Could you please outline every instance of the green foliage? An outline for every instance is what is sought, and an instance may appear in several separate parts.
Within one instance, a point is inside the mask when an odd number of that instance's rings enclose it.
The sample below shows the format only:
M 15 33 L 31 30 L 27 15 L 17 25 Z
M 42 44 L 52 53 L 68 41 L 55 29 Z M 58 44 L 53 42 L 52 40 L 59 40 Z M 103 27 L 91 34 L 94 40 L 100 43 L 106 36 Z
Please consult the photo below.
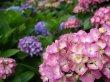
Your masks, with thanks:
M 1 54 L 0 53 L 0 57 L 10 57 L 18 53 L 20 51 L 17 49 L 10 49 L 6 51 Z
M 28 82 L 34 75 L 34 73 L 30 71 L 27 71 L 20 74 L 20 75 L 15 77 L 11 82 Z
M 88 29 L 92 28 L 92 26 L 90 22 L 90 18 L 86 18 L 88 19 L 85 19 L 84 24 L 84 30 L 90 30 Z

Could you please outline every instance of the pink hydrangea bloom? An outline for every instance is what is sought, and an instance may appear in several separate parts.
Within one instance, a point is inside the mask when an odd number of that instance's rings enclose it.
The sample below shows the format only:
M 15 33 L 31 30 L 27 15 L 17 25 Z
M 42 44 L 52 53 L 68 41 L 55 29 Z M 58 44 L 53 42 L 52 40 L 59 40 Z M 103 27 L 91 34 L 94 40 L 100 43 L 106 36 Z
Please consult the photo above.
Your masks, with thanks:
M 31 3 L 35 1 L 33 0 L 27 0 L 27 2 Z
M 110 1 L 108 0 L 78 0 L 78 4 L 73 10 L 74 13 L 78 13 L 84 11 L 90 11 L 89 6 L 90 8 L 90 4 L 91 5 L 104 2 L 106 1 Z
M 16 62 L 14 59 L 10 58 L 0 58 L 0 79 L 5 79 L 15 72 Z
M 79 78 L 82 82 L 86 82 L 86 81 L 90 82 L 94 82 L 96 80 L 94 79 L 99 79 L 102 77 L 109 79 L 110 79 L 110 69 L 109 71 L 110 65 L 110 36 L 108 33 L 108 32 L 110 29 L 108 29 L 108 26 L 104 26 L 106 27 L 96 28 L 91 29 L 89 33 L 84 32 L 86 31 L 81 30 L 75 33 L 65 34 L 63 35 L 57 40 L 53 43 L 47 47 L 46 51 L 43 56 L 43 64 L 40 65 L 40 67 L 39 71 L 41 75 L 41 80 L 42 78 L 43 82 L 74 82 L 78 80 Z
M 84 8 L 79 5 L 78 5 L 74 7 L 73 12 L 74 13 L 79 13 L 84 11 Z
M 80 27 L 81 24 L 79 20 L 75 18 L 69 18 L 66 22 L 65 20 L 64 28 L 75 28 Z
M 109 21 L 110 15 L 110 7 L 102 7 L 100 8 L 96 11 L 94 15 L 91 19 L 91 23 L 96 27 L 99 27 L 100 25 L 103 26 L 104 24 L 110 26 L 110 19 Z
M 86 9 L 88 8 L 90 4 L 94 2 L 94 0 L 78 0 L 79 5 Z

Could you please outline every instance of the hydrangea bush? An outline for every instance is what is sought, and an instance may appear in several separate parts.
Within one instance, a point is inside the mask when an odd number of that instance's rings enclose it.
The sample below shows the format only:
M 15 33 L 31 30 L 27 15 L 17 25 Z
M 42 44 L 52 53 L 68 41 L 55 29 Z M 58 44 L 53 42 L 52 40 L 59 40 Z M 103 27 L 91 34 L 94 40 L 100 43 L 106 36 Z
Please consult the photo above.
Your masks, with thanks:
M 0 0 L 0 11 L 0 82 L 110 82 L 110 0 Z

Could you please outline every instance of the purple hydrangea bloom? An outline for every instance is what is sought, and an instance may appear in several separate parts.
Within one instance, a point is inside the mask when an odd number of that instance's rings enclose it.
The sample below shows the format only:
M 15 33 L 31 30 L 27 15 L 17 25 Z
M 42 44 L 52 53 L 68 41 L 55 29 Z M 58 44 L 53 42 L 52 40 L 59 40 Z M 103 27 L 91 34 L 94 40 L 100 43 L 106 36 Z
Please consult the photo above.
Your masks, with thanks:
M 37 22 L 35 26 L 35 30 L 36 34 L 41 35 L 48 36 L 49 34 L 49 32 L 46 28 L 46 23 L 42 21 L 38 22 Z
M 18 48 L 20 48 L 20 50 L 30 55 L 31 56 L 39 54 L 43 51 L 42 45 L 40 41 L 34 36 L 27 36 L 19 40 Z

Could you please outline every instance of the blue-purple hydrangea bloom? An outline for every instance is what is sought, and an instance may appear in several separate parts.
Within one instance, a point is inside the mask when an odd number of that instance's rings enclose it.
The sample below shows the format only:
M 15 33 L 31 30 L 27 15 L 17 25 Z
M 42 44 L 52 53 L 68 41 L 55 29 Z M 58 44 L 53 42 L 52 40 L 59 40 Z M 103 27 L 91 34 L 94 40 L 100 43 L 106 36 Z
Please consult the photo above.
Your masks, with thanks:
M 58 32 L 62 31 L 64 29 L 64 25 L 65 21 L 64 21 L 60 23 L 58 30 Z
M 26 53 L 30 55 L 31 56 L 40 54 L 43 50 L 41 42 L 38 40 L 40 39 L 38 39 L 34 36 L 27 36 L 19 40 L 18 49 L 19 47 L 21 51 Z
M 31 9 L 33 7 L 29 4 L 23 4 L 22 7 L 23 10 L 27 9 Z
M 25 3 L 27 4 L 23 4 L 21 8 L 24 10 L 30 9 L 32 12 L 33 13 L 37 12 L 36 11 L 36 10 L 32 5 Z
M 41 35 L 48 36 L 49 34 L 49 32 L 46 28 L 46 23 L 42 21 L 38 22 L 37 22 L 35 26 L 35 31 L 37 35 Z

